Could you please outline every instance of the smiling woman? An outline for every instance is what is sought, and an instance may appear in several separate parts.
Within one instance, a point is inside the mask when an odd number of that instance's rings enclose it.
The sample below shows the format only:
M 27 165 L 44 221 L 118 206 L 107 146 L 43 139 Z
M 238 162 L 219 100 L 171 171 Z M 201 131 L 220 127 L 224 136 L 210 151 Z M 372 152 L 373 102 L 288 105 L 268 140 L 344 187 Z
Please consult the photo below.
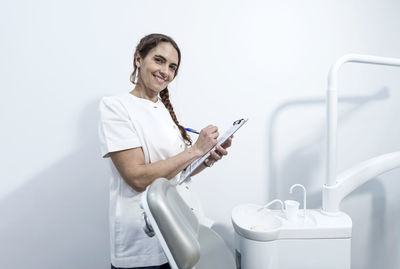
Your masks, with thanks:
M 153 34 L 143 38 L 137 47 L 134 58 L 134 70 L 131 76 L 131 82 L 137 85 L 131 93 L 140 98 L 150 98 L 151 101 L 156 102 L 159 93 L 162 101 L 168 110 L 173 120 L 178 127 L 182 136 L 187 143 L 191 145 L 191 140 L 184 128 L 179 123 L 169 100 L 169 92 L 167 86 L 175 77 L 177 74 L 181 58 L 181 53 L 176 43 L 172 38 L 162 35 Z M 137 70 L 140 70 L 140 77 L 136 76 Z
M 100 103 L 100 111 L 99 134 L 101 144 L 102 156 L 109 157 L 112 174 L 110 188 L 110 216 L 111 268 L 169 268 L 166 257 L 157 238 L 149 238 L 142 229 L 141 216 L 143 212 L 139 203 L 142 193 L 156 178 L 167 178 L 174 184 L 185 201 L 193 210 L 196 215 L 201 216 L 198 204 L 191 193 L 190 182 L 176 185 L 181 172 L 193 161 L 208 152 L 216 144 L 219 133 L 216 126 L 209 125 L 202 129 L 194 145 L 184 128 L 179 122 L 169 98 L 168 85 L 177 75 L 181 59 L 180 51 L 174 40 L 166 35 L 158 34 L 151 34 L 141 39 L 134 54 L 134 67 L 130 80 L 135 86 L 131 92 L 116 96 L 104 97 Z M 213 164 L 227 154 L 227 149 L 231 144 L 231 138 L 226 143 L 216 148 L 194 174 Z

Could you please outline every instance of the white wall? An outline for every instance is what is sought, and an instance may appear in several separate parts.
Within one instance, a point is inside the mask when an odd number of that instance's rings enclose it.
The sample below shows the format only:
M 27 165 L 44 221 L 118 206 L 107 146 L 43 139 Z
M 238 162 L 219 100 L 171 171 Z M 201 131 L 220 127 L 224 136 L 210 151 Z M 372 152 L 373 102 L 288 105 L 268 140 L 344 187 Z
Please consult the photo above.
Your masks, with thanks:
M 97 139 L 97 104 L 101 96 L 128 92 L 132 87 L 128 80 L 131 70 L 133 50 L 140 37 L 152 32 L 161 32 L 173 36 L 181 48 L 183 56 L 180 74 L 170 88 L 173 102 L 189 127 L 200 128 L 212 122 L 224 129 L 236 118 L 249 117 L 249 122 L 236 136 L 228 157 L 195 179 L 194 186 L 209 217 L 217 221 L 221 232 L 227 236 L 231 233 L 230 212 L 235 205 L 246 202 L 262 204 L 275 197 L 288 198 L 288 187 L 293 183 L 302 183 L 309 189 L 310 207 L 321 207 L 320 191 L 324 180 L 325 100 L 326 77 L 330 66 L 339 56 L 351 52 L 394 57 L 400 57 L 399 19 L 400 3 L 395 1 L 185 1 L 4 1 L 0 2 L 0 84 L 2 96 L 0 100 L 1 138 L 2 143 L 0 193 L 0 268 L 109 268 L 107 219 L 108 193 L 108 172 L 105 161 L 100 158 Z M 370 157 L 399 149 L 400 126 L 396 118 L 400 101 L 400 69 L 349 64 L 340 71 L 339 171 Z M 394 170 L 366 184 L 346 199 L 341 207 L 353 218 L 352 268 L 400 268 L 400 231 L 399 170 Z

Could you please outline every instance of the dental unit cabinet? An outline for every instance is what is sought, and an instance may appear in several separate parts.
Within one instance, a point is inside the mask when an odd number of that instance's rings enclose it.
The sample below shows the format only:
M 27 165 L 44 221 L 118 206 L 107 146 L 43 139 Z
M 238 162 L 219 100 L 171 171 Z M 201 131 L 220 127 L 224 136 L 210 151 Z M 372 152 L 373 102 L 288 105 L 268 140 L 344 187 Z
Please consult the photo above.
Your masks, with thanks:
M 327 102 L 327 162 L 326 181 L 322 189 L 322 209 L 306 209 L 306 194 L 304 186 L 303 212 L 298 210 L 298 202 L 290 200 L 284 202 L 276 199 L 264 206 L 245 204 L 235 207 L 232 212 L 232 222 L 235 232 L 235 248 L 237 268 L 252 269 L 260 268 L 271 269 L 300 269 L 312 268 L 349 269 L 351 265 L 351 244 L 352 222 L 350 216 L 340 210 L 340 202 L 350 193 L 363 184 L 381 174 L 400 166 L 400 152 L 394 152 L 381 155 L 360 163 L 336 176 L 338 103 L 337 90 L 337 74 L 341 66 L 347 62 L 395 66 L 400 66 L 400 59 L 354 54 L 348 54 L 339 58 L 331 68 L 328 77 Z M 281 210 L 271 210 L 267 208 L 274 203 L 280 204 Z M 295 186 L 303 186 L 295 183 L 290 190 L 290 194 Z
M 299 202 L 291 200 L 282 201 L 276 199 L 262 207 L 251 204 L 240 205 L 234 208 L 232 214 L 232 221 L 235 231 L 235 240 L 237 268 L 253 269 L 260 268 L 270 269 L 275 268 L 295 269 L 308 268 L 340 268 L 344 269 L 350 268 L 351 236 L 352 223 L 350 217 L 343 213 L 338 216 L 325 215 L 321 210 L 306 210 L 306 203 L 305 188 L 299 184 L 294 184 L 291 189 L 296 186 L 300 186 L 304 189 L 303 210 L 298 210 Z M 280 210 L 271 210 L 267 208 L 274 203 L 278 203 L 282 206 Z

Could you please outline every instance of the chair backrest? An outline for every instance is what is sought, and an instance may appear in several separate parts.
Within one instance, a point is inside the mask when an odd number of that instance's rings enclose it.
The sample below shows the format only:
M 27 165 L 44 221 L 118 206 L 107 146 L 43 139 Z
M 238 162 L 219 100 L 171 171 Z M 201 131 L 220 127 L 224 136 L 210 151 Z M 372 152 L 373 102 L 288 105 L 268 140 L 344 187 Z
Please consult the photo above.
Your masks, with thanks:
M 224 268 L 231 269 L 235 268 L 234 260 L 224 241 L 210 228 L 200 224 L 197 218 L 189 207 L 176 190 L 176 186 L 172 184 L 164 178 L 160 178 L 153 182 L 145 191 L 142 198 L 142 205 L 153 229 L 160 242 L 172 268 L 187 269 L 196 267 L 196 269 L 215 268 Z

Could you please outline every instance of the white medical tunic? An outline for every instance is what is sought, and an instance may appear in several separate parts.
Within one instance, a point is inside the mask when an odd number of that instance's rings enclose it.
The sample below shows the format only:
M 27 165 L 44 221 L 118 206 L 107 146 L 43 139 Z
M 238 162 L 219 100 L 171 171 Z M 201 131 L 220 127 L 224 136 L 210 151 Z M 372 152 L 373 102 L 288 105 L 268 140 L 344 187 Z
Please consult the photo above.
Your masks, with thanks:
M 177 127 L 163 103 L 159 100 L 155 103 L 149 100 L 137 97 L 129 93 L 121 95 L 103 98 L 100 103 L 99 135 L 102 157 L 108 157 L 108 153 L 139 147 L 143 149 L 146 164 L 152 163 L 169 158 L 185 150 L 186 145 Z M 117 267 L 137 267 L 159 265 L 168 262 L 157 238 L 147 236 L 143 230 L 142 213 L 140 206 L 141 193 L 134 190 L 123 180 L 110 158 L 108 160 L 111 167 L 110 196 L 109 221 L 111 248 L 111 263 Z M 185 183 L 177 187 L 179 192 L 190 207 L 194 208 L 196 215 L 200 214 L 198 202 L 190 193 L 189 183 Z M 180 173 L 171 180 L 178 180 Z

